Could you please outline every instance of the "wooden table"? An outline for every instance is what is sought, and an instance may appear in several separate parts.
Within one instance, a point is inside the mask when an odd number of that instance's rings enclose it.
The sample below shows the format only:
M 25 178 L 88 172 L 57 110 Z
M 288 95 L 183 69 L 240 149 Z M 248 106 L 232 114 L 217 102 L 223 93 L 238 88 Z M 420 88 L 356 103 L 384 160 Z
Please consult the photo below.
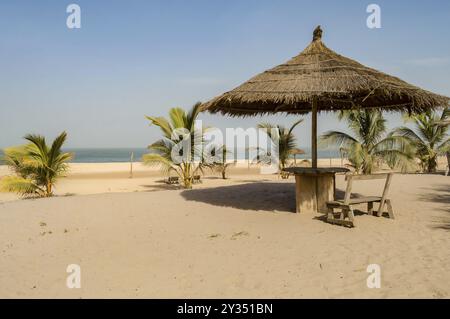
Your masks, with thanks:
M 295 167 L 291 167 L 284 170 L 295 175 L 296 183 L 296 213 L 326 213 L 327 209 L 326 202 L 331 201 L 335 199 L 335 177 L 336 173 L 345 173 L 349 171 L 348 169 L 339 167 L 321 168 Z

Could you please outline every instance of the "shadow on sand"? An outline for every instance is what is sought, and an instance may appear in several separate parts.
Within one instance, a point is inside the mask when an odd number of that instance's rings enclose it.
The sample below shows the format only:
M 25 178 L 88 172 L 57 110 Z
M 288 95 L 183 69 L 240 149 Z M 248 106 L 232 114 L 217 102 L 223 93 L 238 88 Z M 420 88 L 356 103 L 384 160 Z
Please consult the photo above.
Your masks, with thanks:
M 445 205 L 441 210 L 449 214 L 435 221 L 439 223 L 433 227 L 450 231 L 450 187 L 447 185 L 436 185 L 435 187 L 425 189 L 429 192 L 421 195 L 420 199 L 424 201 L 428 201 L 436 203 L 441 203 Z
M 184 188 L 181 185 L 177 184 L 167 184 L 165 180 L 158 180 L 154 182 L 156 183 L 155 184 L 147 185 L 140 185 L 141 187 L 146 188 L 146 192 L 152 192 L 166 190 L 179 190 Z
M 181 192 L 181 195 L 187 200 L 201 202 L 217 206 L 228 207 L 245 210 L 264 211 L 274 211 L 287 212 L 291 213 L 295 212 L 295 184 L 287 183 L 272 183 L 268 182 L 264 183 L 257 182 L 244 184 L 203 189 L 194 189 Z
M 295 213 L 296 208 L 295 183 L 251 182 L 251 183 L 211 188 L 187 190 L 181 192 L 181 196 L 187 200 L 201 202 L 217 206 L 228 207 L 245 210 L 264 211 L 274 211 Z M 336 188 L 336 196 L 339 200 L 344 197 L 345 192 Z M 355 215 L 366 214 L 366 212 L 355 211 Z M 354 197 L 363 196 L 359 194 L 354 194 Z

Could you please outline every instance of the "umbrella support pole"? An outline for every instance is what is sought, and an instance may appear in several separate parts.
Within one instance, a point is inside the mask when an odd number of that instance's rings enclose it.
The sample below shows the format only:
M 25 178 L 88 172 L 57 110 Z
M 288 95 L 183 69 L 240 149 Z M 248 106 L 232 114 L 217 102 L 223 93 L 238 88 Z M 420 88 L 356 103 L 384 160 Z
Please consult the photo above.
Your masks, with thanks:
M 317 107 L 318 101 L 317 103 L 317 98 L 314 98 L 312 104 L 312 121 L 311 125 L 312 129 L 311 136 L 312 159 L 312 168 L 317 168 Z

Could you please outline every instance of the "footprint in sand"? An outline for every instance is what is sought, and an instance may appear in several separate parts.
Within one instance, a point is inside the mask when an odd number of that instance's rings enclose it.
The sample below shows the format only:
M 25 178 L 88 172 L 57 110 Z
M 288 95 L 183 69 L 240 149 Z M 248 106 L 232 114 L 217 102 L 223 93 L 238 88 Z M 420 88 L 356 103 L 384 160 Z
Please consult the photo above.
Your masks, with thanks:
M 247 236 L 249 236 L 249 233 L 245 231 L 241 231 L 241 232 L 234 233 L 231 237 L 231 238 L 229 239 L 234 240 L 238 239 L 238 237 Z

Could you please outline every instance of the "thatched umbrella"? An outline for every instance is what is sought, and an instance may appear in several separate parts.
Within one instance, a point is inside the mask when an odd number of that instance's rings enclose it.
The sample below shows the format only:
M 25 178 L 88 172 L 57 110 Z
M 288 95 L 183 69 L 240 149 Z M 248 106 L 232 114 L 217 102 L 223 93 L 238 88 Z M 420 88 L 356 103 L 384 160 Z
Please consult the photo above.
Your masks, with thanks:
M 294 156 L 294 164 L 296 164 L 296 159 L 297 155 L 303 155 L 307 153 L 304 150 L 297 148 L 295 149 L 290 153 Z
M 427 91 L 399 79 L 363 65 L 353 60 L 340 55 L 328 48 L 322 41 L 322 31 L 319 25 L 314 31 L 312 43 L 301 53 L 287 62 L 264 72 L 256 76 L 233 90 L 223 94 L 204 104 L 202 109 L 214 113 L 220 113 L 235 116 L 247 116 L 259 114 L 272 114 L 281 112 L 293 114 L 304 114 L 312 111 L 312 167 L 317 169 L 317 113 L 321 111 L 330 111 L 350 109 L 374 108 L 397 111 L 420 112 L 430 108 L 448 106 L 450 98 Z

